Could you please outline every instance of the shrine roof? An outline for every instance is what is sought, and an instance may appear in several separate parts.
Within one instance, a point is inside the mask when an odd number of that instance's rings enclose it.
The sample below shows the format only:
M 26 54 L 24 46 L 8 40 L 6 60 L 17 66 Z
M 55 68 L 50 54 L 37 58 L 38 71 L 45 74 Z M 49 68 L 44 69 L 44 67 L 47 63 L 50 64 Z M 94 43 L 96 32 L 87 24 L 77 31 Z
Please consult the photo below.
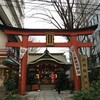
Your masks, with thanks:
M 6 65 L 10 64 L 13 65 L 14 68 L 18 69 L 20 64 L 19 63 L 19 62 L 11 57 L 8 57 L 3 60 L 3 64 Z
M 52 54 L 48 52 L 50 51 L 46 50 L 45 51 L 43 54 L 39 54 L 29 55 L 30 58 L 27 59 L 31 59 L 30 63 L 28 60 L 28 65 L 36 64 L 37 63 L 41 61 L 48 61 L 46 60 L 51 61 L 52 61 L 62 65 L 62 64 L 65 65 L 71 65 L 71 63 L 68 63 L 66 59 L 65 54 L 64 56 L 61 52 L 60 54 L 58 53 L 55 54 L 55 53 Z

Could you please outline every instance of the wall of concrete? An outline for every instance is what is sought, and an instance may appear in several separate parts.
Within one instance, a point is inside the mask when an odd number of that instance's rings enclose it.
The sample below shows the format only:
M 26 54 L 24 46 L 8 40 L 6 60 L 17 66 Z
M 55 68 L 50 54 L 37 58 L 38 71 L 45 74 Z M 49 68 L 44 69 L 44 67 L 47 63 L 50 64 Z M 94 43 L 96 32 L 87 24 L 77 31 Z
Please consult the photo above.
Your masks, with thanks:
M 0 48 L 4 48 L 6 45 L 7 40 L 8 42 L 7 35 L 5 34 L 1 31 L 0 32 Z
M 4 82 L 4 69 L 7 67 L 3 65 L 2 62 L 3 59 L 0 59 L 0 98 L 4 97 L 5 95 L 5 91 L 7 90 L 5 90 L 3 82 Z M 6 46 L 6 42 L 8 41 L 7 37 L 8 36 L 1 31 L 0 32 L 0 49 L 7 47 Z M 2 53 L 1 51 L 0 53 Z

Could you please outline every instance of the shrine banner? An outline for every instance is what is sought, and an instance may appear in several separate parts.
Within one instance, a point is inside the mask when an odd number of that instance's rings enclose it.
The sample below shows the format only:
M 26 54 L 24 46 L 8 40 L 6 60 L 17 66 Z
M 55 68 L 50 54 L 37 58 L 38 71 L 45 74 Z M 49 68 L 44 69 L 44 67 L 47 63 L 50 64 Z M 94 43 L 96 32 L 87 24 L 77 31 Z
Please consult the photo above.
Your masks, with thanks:
M 22 59 L 25 54 L 27 50 L 28 49 L 24 47 L 20 47 L 20 59 Z
M 80 76 L 81 74 L 80 65 L 77 55 L 75 51 L 74 46 L 72 46 L 71 48 L 70 46 L 70 50 L 71 52 L 73 61 L 76 73 L 77 76 Z

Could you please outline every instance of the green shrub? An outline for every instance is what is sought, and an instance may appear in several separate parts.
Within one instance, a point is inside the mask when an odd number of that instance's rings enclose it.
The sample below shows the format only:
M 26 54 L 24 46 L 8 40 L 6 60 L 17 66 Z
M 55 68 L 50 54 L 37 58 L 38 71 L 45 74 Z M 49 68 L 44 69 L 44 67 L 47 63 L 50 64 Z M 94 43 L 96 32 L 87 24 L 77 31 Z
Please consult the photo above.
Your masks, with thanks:
M 21 100 L 19 96 L 20 95 L 15 94 L 17 95 L 13 94 L 15 95 L 10 94 L 6 96 L 5 100 Z
M 98 82 L 94 81 L 91 85 L 90 89 L 88 90 L 83 90 L 76 92 L 74 92 L 73 96 L 74 94 L 73 99 L 76 100 L 100 100 L 100 81 L 96 81 Z
M 8 94 L 17 94 L 18 88 L 18 78 L 19 78 L 17 74 L 12 75 L 14 76 L 9 76 L 6 80 L 5 78 L 4 85 Z

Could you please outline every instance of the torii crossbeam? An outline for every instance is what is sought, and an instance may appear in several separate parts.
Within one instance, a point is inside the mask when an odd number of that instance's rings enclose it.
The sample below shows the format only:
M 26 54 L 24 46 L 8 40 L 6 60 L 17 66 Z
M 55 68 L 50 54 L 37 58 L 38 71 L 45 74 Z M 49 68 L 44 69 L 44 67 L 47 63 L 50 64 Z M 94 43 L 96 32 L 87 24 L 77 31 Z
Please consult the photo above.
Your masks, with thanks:
M 80 41 L 77 41 L 77 36 L 86 35 L 91 35 L 93 32 L 97 27 L 97 25 L 85 28 L 77 29 L 70 30 L 64 29 L 28 29 L 20 28 L 10 27 L 2 25 L 0 25 L 0 29 L 4 31 L 5 34 L 12 35 L 18 35 L 16 36 L 21 35 L 22 37 L 22 41 L 14 42 L 7 42 L 6 46 L 9 47 L 19 47 L 21 46 L 26 48 L 31 47 L 45 47 L 47 46 L 46 43 L 41 43 L 29 42 L 28 39 L 29 36 L 45 36 L 47 32 L 48 34 L 49 32 L 55 35 L 55 36 L 59 35 L 57 36 L 68 36 L 70 37 L 70 41 L 69 42 L 59 43 L 61 42 L 57 43 L 54 43 L 52 47 L 69 47 L 74 46 L 76 54 L 78 55 L 78 47 L 90 47 L 94 45 L 90 42 L 84 43 Z M 27 63 L 27 57 L 28 53 L 26 52 L 24 56 L 21 60 L 21 75 L 20 84 L 21 82 L 20 89 L 20 93 L 21 95 L 25 95 L 26 91 L 26 79 Z M 80 90 L 81 86 L 80 81 L 80 77 L 76 75 L 75 69 L 73 65 L 74 81 L 74 86 L 76 91 Z

